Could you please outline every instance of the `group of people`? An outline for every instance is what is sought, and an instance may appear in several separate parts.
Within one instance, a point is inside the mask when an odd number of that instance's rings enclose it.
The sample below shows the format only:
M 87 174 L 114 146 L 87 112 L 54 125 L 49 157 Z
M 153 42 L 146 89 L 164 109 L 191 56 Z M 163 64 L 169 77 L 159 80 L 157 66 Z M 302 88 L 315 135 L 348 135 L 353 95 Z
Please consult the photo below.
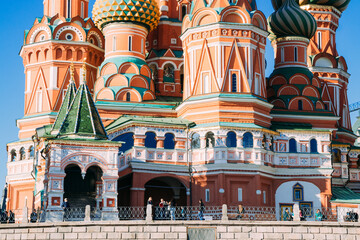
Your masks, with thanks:
M 8 212 L 4 210 L 0 210 L 0 223 L 2 224 L 11 223 L 15 223 L 15 216 L 14 212 L 11 211 L 11 210 Z
M 293 221 L 294 215 L 289 209 L 290 208 L 285 208 L 285 211 L 284 211 L 282 220 L 285 221 Z M 315 221 L 321 221 L 325 220 L 326 216 L 322 214 L 323 213 L 319 210 L 321 209 L 317 209 L 315 215 Z M 300 209 L 299 211 L 299 215 L 300 221 L 304 221 L 306 220 L 306 216 L 303 209 Z
M 176 220 L 177 217 L 182 219 L 183 220 L 187 219 L 191 215 L 188 208 L 183 206 L 181 206 L 178 210 L 176 207 L 176 202 L 174 198 L 170 201 L 166 201 L 162 198 L 161 198 L 157 208 L 155 210 L 155 214 L 154 218 L 159 220 L 166 219 Z M 198 219 L 200 220 L 204 220 L 204 216 L 205 206 L 201 198 L 199 201 L 198 215 Z M 150 205 L 154 207 L 154 205 L 152 197 L 148 197 L 147 205 Z

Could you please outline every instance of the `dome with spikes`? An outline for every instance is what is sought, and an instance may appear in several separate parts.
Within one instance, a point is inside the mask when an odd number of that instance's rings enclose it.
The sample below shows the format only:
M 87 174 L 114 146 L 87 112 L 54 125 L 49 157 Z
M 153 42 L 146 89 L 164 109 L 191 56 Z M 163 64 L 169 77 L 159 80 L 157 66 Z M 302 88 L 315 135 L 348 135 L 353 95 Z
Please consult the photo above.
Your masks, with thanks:
M 345 11 L 348 6 L 350 2 L 350 0 L 296 0 L 301 6 L 303 5 L 312 4 L 328 6 L 332 6 L 336 8 L 340 11 L 342 12 Z M 272 0 L 272 4 L 275 10 L 278 10 L 286 0 Z
M 313 37 L 316 31 L 317 25 L 316 21 L 312 15 L 306 11 L 302 10 L 296 0 L 285 0 L 282 6 L 268 18 L 269 27 L 272 37 L 276 38 L 292 36 L 304 37 L 309 39 Z
M 160 18 L 160 14 L 158 6 L 155 0 L 97 0 L 93 7 L 93 12 L 92 12 L 94 21 L 100 30 L 108 23 L 115 22 L 128 22 L 144 24 L 148 28 L 150 32 L 157 27 Z

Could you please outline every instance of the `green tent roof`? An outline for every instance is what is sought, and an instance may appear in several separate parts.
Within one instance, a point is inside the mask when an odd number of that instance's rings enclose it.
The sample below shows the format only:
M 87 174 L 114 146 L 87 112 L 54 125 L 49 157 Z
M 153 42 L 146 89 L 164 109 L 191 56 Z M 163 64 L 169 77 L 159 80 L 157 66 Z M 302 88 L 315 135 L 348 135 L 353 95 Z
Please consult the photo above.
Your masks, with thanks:
M 76 93 L 76 87 L 74 81 L 70 81 L 63 102 L 61 106 L 55 122 L 52 129 L 52 134 L 57 134 L 59 131 L 62 124 L 65 119 L 66 115 L 70 108 L 73 100 L 74 100 Z
M 71 137 L 78 138 L 80 137 L 98 139 L 107 139 L 107 135 L 98 112 L 93 101 L 89 90 L 86 84 L 82 83 L 79 89 L 76 94 L 69 110 L 66 115 L 64 120 L 60 128 L 58 137 Z

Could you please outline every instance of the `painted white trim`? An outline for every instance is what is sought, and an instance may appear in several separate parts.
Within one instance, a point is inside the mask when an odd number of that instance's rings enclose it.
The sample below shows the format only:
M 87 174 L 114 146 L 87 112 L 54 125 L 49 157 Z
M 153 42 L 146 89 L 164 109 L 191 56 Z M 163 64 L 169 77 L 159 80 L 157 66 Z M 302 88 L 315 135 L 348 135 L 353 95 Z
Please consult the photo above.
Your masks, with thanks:
M 302 114 L 301 118 L 303 119 L 320 120 L 334 120 L 336 121 L 340 119 L 340 117 L 332 117 L 328 116 L 330 117 L 324 116 L 326 117 L 316 116 L 303 116 Z M 275 118 L 276 117 L 288 118 L 293 119 L 299 119 L 299 116 L 295 115 L 277 114 L 271 114 L 271 116 Z

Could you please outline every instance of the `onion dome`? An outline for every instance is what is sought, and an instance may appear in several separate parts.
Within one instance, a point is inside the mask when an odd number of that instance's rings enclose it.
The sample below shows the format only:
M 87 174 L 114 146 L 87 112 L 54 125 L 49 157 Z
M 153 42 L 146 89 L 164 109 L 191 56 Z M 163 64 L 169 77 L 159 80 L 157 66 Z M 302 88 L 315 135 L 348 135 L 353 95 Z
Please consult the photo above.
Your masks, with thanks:
M 281 7 L 268 18 L 268 22 L 270 30 L 275 37 L 277 38 L 291 36 L 295 36 L 304 37 L 309 39 L 313 37 L 316 31 L 317 25 L 316 21 L 312 15 L 308 12 L 304 10 L 303 11 L 295 0 L 286 0 Z
M 350 2 L 350 0 L 295 0 L 301 5 L 299 6 L 310 4 L 322 5 L 327 6 L 332 6 L 336 8 L 340 11 L 342 12 L 345 11 L 348 6 Z M 275 10 L 278 10 L 286 0 L 272 0 L 272 4 Z
M 350 2 L 350 0 L 298 0 L 300 1 L 300 5 L 313 4 L 329 6 L 332 6 L 336 8 L 340 11 L 342 12 L 345 11 L 348 6 Z
M 160 18 L 160 14 L 158 6 L 155 0 L 97 0 L 94 5 L 92 13 L 94 21 L 98 28 L 101 29 L 108 23 L 115 22 L 128 22 L 144 24 L 147 28 L 151 31 L 157 27 Z

